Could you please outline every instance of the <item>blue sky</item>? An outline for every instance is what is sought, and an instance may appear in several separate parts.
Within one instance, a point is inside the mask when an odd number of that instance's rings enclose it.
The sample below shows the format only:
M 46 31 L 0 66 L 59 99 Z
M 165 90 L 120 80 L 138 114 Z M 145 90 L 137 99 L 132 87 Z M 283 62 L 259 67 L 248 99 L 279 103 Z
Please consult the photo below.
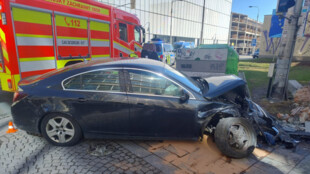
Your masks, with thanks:
M 259 21 L 262 22 L 263 22 L 264 18 L 264 15 L 271 14 L 272 14 L 272 9 L 275 9 L 277 4 L 277 0 L 233 0 L 232 7 L 232 12 L 235 12 L 248 15 L 251 18 L 256 20 L 257 16 L 257 8 L 250 8 L 247 6 L 258 6 L 259 8 Z

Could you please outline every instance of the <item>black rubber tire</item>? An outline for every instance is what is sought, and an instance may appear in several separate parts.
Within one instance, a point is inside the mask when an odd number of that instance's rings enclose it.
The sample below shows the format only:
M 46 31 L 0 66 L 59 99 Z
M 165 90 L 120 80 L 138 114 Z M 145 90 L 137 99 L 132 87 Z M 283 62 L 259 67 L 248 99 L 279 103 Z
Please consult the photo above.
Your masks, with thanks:
M 78 123 L 71 117 L 65 114 L 58 113 L 54 113 L 52 114 L 46 115 L 43 119 L 40 126 L 40 129 L 43 137 L 50 143 L 57 146 L 72 146 L 77 144 L 81 139 L 83 134 L 82 135 L 82 131 Z M 54 118 L 55 117 L 63 117 L 69 120 L 72 124 L 74 128 L 75 132 L 75 133 L 72 139 L 69 141 L 65 143 L 61 143 L 53 141 L 47 134 L 46 131 L 46 125 L 50 119 Z
M 253 127 L 249 122 L 249 121 L 244 118 L 236 117 L 231 117 L 227 118 L 224 118 L 220 119 L 219 123 L 217 124 L 214 136 L 215 142 L 217 146 L 221 151 L 223 154 L 229 157 L 236 158 L 243 158 L 249 156 L 254 150 L 256 146 L 257 140 L 257 136 L 255 131 Z M 242 125 L 242 126 L 247 133 L 249 139 L 241 150 L 233 147 L 229 144 L 230 132 L 230 127 L 234 125 Z

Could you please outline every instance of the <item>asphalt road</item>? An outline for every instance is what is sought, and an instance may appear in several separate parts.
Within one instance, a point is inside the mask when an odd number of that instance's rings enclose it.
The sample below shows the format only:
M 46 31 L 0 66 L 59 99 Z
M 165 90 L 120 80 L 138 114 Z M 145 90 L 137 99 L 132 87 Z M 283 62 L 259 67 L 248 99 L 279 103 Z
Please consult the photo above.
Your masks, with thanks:
M 253 59 L 252 55 L 239 55 L 239 60 L 249 60 Z

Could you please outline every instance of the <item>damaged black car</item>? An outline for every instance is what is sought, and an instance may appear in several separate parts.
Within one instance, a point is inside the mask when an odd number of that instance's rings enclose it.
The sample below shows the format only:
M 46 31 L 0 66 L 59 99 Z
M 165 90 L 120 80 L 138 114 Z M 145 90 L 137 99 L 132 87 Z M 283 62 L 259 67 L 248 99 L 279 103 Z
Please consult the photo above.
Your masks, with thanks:
M 257 145 L 257 137 L 262 137 L 271 144 L 278 140 L 293 144 L 295 143 L 260 106 L 250 100 L 245 89 L 246 83 L 241 79 L 233 75 L 227 76 L 204 78 L 191 78 L 161 62 L 145 59 L 136 59 L 116 60 L 108 59 L 106 60 L 85 62 L 73 65 L 38 76 L 29 77 L 22 80 L 19 84 L 19 90 L 15 93 L 12 106 L 12 113 L 14 122 L 17 127 L 30 133 L 41 134 L 52 144 L 60 146 L 69 146 L 77 144 L 83 137 L 90 139 L 97 138 L 159 140 L 171 139 L 182 140 L 197 140 L 202 138 L 205 134 L 213 136 L 216 144 L 223 154 L 236 158 L 242 158 L 251 154 Z

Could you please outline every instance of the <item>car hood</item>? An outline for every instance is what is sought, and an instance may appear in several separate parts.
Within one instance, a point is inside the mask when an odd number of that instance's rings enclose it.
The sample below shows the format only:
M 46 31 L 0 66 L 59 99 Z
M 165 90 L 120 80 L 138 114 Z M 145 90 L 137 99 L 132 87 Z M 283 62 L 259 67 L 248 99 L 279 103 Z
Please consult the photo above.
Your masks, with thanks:
M 219 96 L 239 86 L 245 85 L 246 83 L 245 81 L 238 77 L 234 75 L 229 75 L 227 76 L 220 76 L 204 78 L 208 83 L 209 84 L 209 88 L 208 92 L 203 96 L 210 99 L 211 99 Z

